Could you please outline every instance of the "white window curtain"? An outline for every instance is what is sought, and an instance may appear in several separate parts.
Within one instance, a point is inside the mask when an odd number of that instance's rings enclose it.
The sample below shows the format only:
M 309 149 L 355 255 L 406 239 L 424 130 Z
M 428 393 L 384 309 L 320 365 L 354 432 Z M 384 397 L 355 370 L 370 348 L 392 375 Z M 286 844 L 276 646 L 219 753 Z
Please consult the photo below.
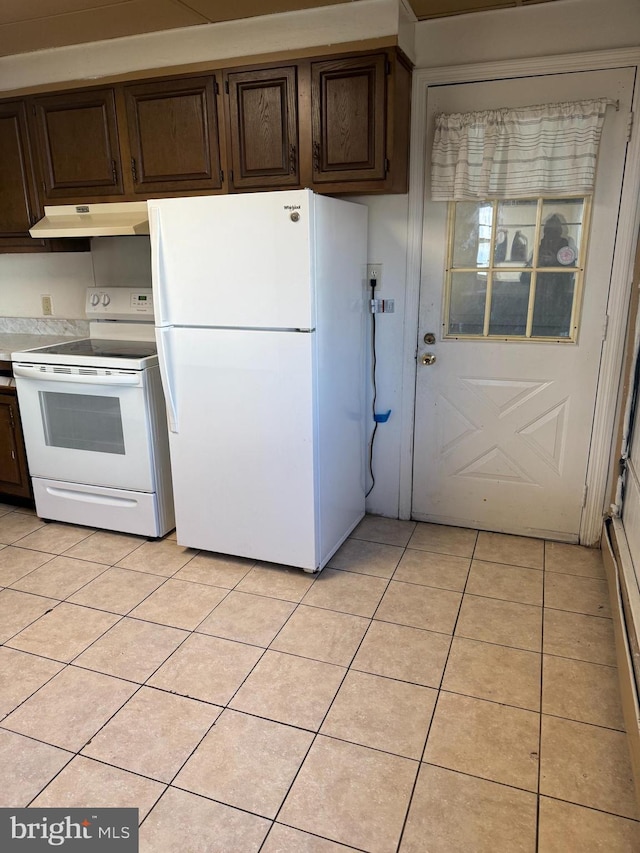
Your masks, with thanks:
M 532 106 L 514 109 L 507 108 L 478 112 L 437 115 L 432 153 L 431 196 L 434 201 L 459 201 L 492 198 L 519 198 L 555 195 L 589 195 L 594 187 L 598 148 L 607 104 L 614 103 L 608 98 L 575 102 Z

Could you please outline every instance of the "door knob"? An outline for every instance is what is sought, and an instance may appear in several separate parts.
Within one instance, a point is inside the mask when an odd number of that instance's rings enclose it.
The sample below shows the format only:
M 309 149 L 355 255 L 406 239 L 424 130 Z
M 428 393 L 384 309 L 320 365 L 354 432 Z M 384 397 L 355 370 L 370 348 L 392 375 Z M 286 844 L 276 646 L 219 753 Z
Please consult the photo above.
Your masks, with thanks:
M 436 356 L 432 353 L 426 353 L 421 356 L 421 363 L 426 366 L 433 365 L 436 361 Z

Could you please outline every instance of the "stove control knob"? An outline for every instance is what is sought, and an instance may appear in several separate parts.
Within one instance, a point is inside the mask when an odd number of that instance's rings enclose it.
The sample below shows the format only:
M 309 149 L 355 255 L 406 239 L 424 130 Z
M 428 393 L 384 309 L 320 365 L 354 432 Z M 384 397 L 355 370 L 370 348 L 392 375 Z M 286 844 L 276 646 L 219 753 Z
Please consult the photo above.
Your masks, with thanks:
M 102 296 L 102 305 L 106 307 L 107 306 L 109 305 L 111 301 L 110 296 L 106 293 L 105 292 Z
M 98 305 L 100 301 L 100 295 L 97 293 L 93 293 L 90 298 L 90 302 L 93 307 L 94 305 L 94 307 Z

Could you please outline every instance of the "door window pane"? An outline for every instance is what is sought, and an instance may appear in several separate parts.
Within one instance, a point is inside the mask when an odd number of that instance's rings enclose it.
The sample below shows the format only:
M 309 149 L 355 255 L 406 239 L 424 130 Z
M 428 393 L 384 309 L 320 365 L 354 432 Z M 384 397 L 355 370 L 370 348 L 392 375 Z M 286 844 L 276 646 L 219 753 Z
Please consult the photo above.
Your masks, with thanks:
M 39 395 L 46 445 L 88 451 L 125 455 L 125 451 L 120 404 L 118 397 L 40 391 Z
M 497 203 L 497 219 L 496 250 L 495 263 L 508 266 L 521 266 L 531 261 L 534 246 L 538 205 L 537 200 L 520 200 L 516 201 L 501 201 Z
M 543 230 L 537 266 L 576 266 L 580 252 L 583 218 L 584 198 L 571 199 L 545 200 L 542 206 L 542 226 Z
M 489 330 L 489 335 L 511 336 L 515 335 L 522 336 L 526 333 L 530 285 L 528 276 L 517 273 L 495 273 L 493 278 Z
M 467 273 L 453 273 L 450 292 L 449 334 L 460 335 L 476 335 L 483 334 L 487 284 L 487 275 L 482 273 L 471 272 Z
M 532 337 L 569 337 L 571 333 L 571 319 L 575 288 L 575 272 L 539 272 L 537 276 L 532 329 Z
M 458 337 L 471 336 L 476 337 L 536 340 L 575 341 L 577 337 L 576 306 L 580 301 L 585 255 L 585 236 L 591 199 L 581 198 L 543 198 L 516 200 L 489 200 L 453 203 L 450 208 L 450 226 L 447 274 L 447 318 L 444 324 L 445 335 Z
M 453 251 L 452 264 L 453 268 L 486 267 L 490 264 L 493 214 L 493 205 L 482 202 L 478 203 L 461 202 L 455 205 L 455 220 L 453 226 Z

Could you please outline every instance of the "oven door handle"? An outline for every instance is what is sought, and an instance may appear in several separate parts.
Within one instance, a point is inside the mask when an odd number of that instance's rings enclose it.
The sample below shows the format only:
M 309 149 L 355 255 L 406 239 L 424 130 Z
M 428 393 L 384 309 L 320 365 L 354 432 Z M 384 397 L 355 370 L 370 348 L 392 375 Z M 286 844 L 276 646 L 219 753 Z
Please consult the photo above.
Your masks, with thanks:
M 95 375 L 91 374 L 79 374 L 57 373 L 42 371 L 36 366 L 13 363 L 13 375 L 33 380 L 38 380 L 48 382 L 75 383 L 91 386 L 99 385 L 112 386 L 140 387 L 143 383 L 141 373 L 128 374 L 124 373 Z

